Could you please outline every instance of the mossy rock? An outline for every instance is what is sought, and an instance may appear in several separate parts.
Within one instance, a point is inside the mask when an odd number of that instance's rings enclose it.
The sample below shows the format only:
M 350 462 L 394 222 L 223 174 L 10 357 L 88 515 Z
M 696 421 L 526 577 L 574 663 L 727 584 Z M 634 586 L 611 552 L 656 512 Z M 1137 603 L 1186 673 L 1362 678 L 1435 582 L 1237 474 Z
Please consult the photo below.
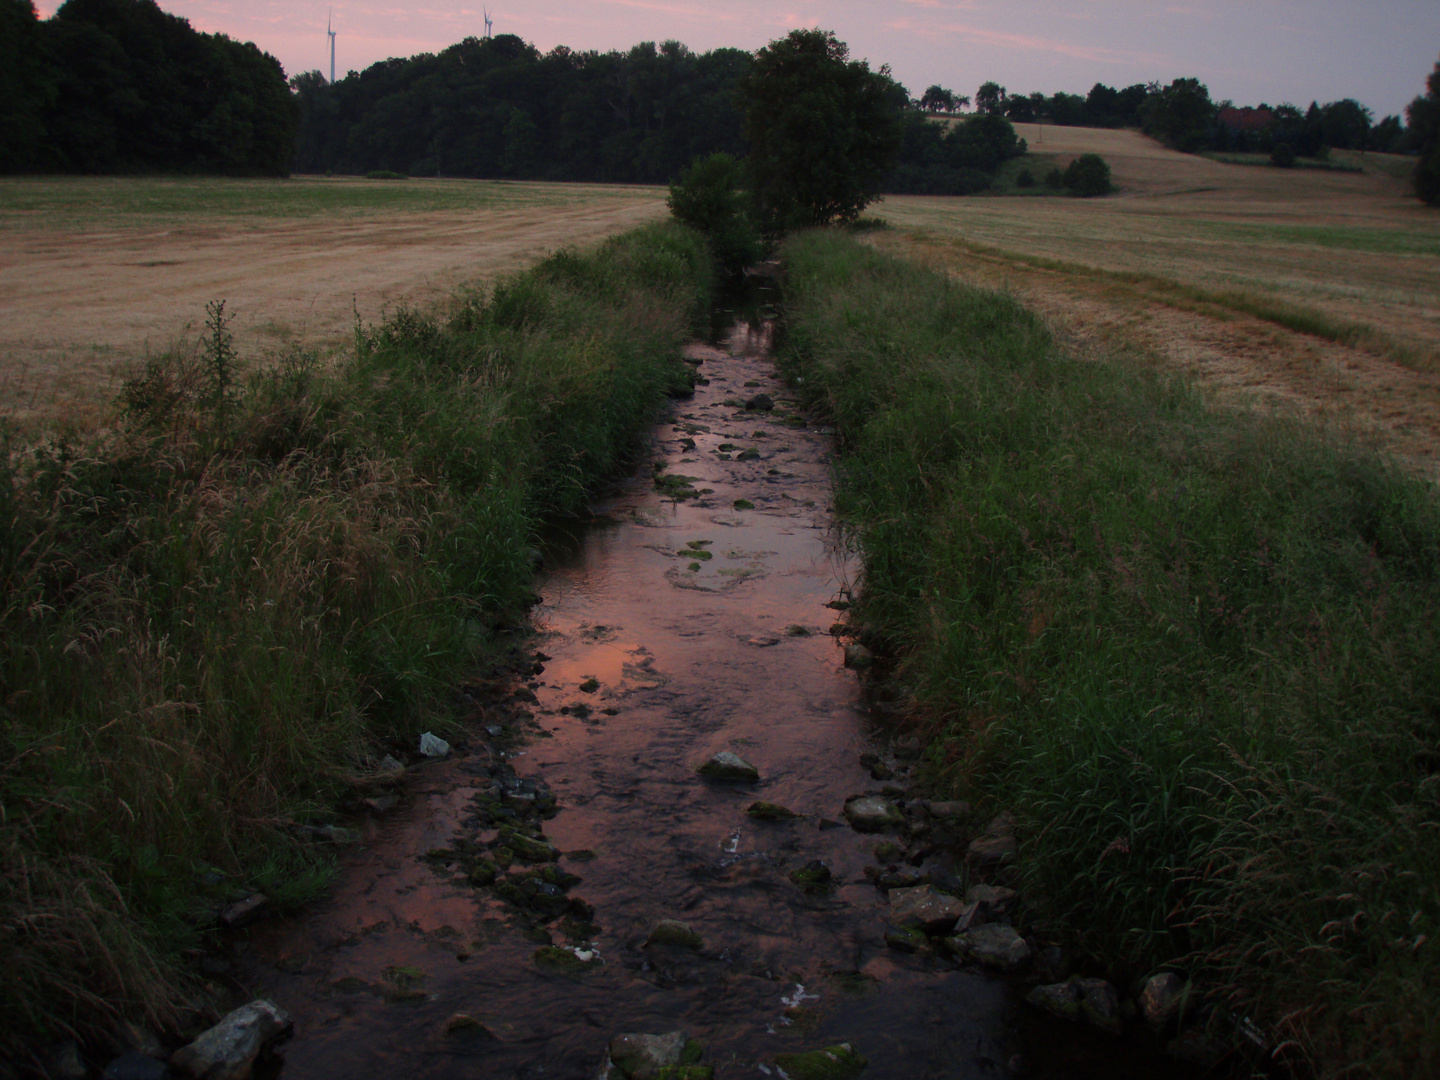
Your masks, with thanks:
M 801 1053 L 785 1053 L 776 1055 L 775 1062 L 793 1080 L 851 1080 L 859 1075 L 868 1063 L 866 1059 L 856 1053 L 848 1043 L 841 1043 L 818 1050 Z
M 761 456 L 758 450 L 752 448 L 748 448 L 737 455 L 736 461 L 745 461 L 758 460 Z
M 598 679 L 591 677 L 580 683 L 578 689 L 584 693 L 594 693 L 601 687 Z
M 753 819 L 768 821 L 790 820 L 800 816 L 783 806 L 769 802 L 757 801 L 746 807 L 745 813 Z
M 603 966 L 603 962 L 598 955 L 584 950 L 579 954 L 569 949 L 551 945 L 539 947 L 533 954 L 533 959 L 537 966 L 563 974 L 575 976 L 582 976 L 593 972 Z
M 699 1064 L 678 1064 L 663 1067 L 654 1074 L 654 1080 L 713 1080 L 714 1070 L 712 1066 Z
M 787 875 L 792 882 L 804 892 L 808 894 L 822 891 L 831 887 L 833 883 L 833 876 L 829 868 L 819 860 L 814 860 L 805 866 L 794 869 Z
M 646 941 L 645 945 L 679 946 L 697 950 L 703 947 L 703 938 L 687 924 L 677 920 L 666 919 L 658 922 L 651 931 Z
M 906 849 L 896 842 L 888 840 L 877 844 L 873 850 L 873 854 L 877 862 L 884 864 L 898 862 L 906 856 Z
M 707 561 L 713 558 L 713 553 L 704 549 L 692 548 L 679 551 L 676 554 L 683 558 L 689 558 L 703 561 Z
M 890 926 L 886 929 L 884 937 L 887 945 L 892 948 L 904 952 L 919 952 L 929 949 L 929 940 L 923 932 L 915 928 Z
M 482 887 L 492 884 L 498 875 L 499 871 L 497 864 L 487 859 L 478 859 L 468 868 L 467 879 L 471 885 Z
M 553 862 L 561 856 L 559 850 L 544 840 L 529 837 L 511 829 L 501 829 L 498 838 L 501 849 L 507 849 L 512 853 L 514 858 L 527 863 Z
M 755 504 L 749 500 L 741 498 L 734 501 L 732 505 L 735 510 L 751 510 L 755 508 Z

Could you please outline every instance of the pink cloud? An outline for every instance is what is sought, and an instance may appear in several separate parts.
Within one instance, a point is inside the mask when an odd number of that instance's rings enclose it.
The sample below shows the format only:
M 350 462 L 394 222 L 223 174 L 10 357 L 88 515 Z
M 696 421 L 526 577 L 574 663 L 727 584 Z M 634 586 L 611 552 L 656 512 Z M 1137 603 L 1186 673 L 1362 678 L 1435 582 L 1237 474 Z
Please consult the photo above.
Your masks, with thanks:
M 988 29 L 963 23 L 919 25 L 907 20 L 900 20 L 886 24 L 888 29 L 932 37 L 946 36 L 956 37 L 983 45 L 1006 48 L 1029 52 L 1048 52 L 1096 63 L 1113 64 L 1138 62 L 1154 65 L 1166 63 L 1166 58 L 1158 55 L 1103 48 L 1027 35 Z

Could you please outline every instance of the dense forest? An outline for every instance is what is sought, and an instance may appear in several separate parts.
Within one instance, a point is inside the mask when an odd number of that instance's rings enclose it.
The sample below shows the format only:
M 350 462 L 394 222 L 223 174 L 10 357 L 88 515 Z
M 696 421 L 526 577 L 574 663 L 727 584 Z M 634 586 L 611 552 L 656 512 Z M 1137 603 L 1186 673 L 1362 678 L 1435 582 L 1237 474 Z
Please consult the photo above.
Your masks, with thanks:
M 186 20 L 165 13 L 151 0 L 67 0 L 51 19 L 41 21 L 31 0 L 0 0 L 0 171 L 105 173 L 198 172 L 237 175 L 285 175 L 292 165 L 299 109 L 279 62 L 252 44 L 194 31 Z
M 439 53 L 385 61 L 330 85 L 317 70 L 291 80 L 303 107 L 295 168 L 299 172 L 330 173 L 400 172 L 405 174 L 607 182 L 660 183 L 673 179 L 692 160 L 718 151 L 742 156 L 747 152 L 736 88 L 753 64 L 752 54 L 733 48 L 696 54 L 678 42 L 640 43 L 626 52 L 577 52 L 561 47 L 544 54 L 515 36 L 501 35 L 491 39 L 470 38 Z M 985 188 L 998 164 L 1025 151 L 1007 120 L 979 115 L 946 129 L 910 107 L 906 90 L 894 82 L 893 106 L 902 117 L 905 134 L 899 162 L 885 190 L 958 195 Z

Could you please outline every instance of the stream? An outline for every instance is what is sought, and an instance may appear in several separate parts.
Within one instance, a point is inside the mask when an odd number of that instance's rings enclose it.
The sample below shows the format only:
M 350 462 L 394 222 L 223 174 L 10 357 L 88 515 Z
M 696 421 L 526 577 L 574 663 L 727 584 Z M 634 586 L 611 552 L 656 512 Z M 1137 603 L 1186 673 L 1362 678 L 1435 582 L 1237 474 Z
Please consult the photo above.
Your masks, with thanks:
M 848 1041 L 868 1059 L 868 1080 L 991 1077 L 1146 1077 L 1182 1075 L 1146 1043 L 1043 1017 L 1021 1001 L 1026 985 L 886 946 L 886 895 L 865 875 L 884 836 L 851 830 L 841 812 L 849 795 L 882 791 L 860 755 L 874 752 L 904 775 L 905 763 L 830 633 L 856 569 L 840 542 L 831 511 L 829 432 L 806 423 L 768 360 L 766 324 L 739 324 L 720 345 L 692 345 L 690 358 L 703 378 L 693 398 L 671 403 L 637 472 L 595 498 L 592 519 L 549 543 L 534 620 L 535 674 L 507 703 L 475 702 L 475 736 L 446 759 L 411 768 L 400 805 L 363 818 L 364 843 L 346 853 L 333 894 L 295 917 L 253 924 L 238 939 L 249 983 L 292 1015 L 296 1033 L 280 1050 L 283 1080 L 377 1077 L 586 1078 L 600 1076 L 614 1034 L 682 1030 L 700 1041 L 719 1078 L 779 1077 L 774 1055 Z M 719 783 L 697 776 L 697 765 L 729 749 L 759 768 L 759 783 Z M 699 948 L 645 942 L 659 919 L 683 920 L 703 941 Z M 517 856 L 508 893 L 487 882 L 499 846 Z M 788 875 L 819 860 L 833 880 L 807 893 Z M 755 820 L 744 809 L 760 799 L 798 814 L 790 820 Z M 525 844 L 553 844 L 558 861 L 524 863 Z M 526 820 L 543 827 L 543 839 L 505 839 Z M 572 969 L 536 962 L 547 943 Z

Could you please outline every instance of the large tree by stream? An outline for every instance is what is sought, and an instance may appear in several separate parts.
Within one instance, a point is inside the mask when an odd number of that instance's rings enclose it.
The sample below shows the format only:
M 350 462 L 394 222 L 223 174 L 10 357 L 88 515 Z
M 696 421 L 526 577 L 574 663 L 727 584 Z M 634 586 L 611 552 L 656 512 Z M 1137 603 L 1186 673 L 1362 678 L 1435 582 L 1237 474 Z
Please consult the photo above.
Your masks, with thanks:
M 830 31 L 798 29 L 757 52 L 752 68 L 736 90 L 745 118 L 745 133 L 752 147 L 748 165 L 752 193 L 765 225 L 778 230 L 856 219 L 860 211 L 880 194 L 896 162 L 902 143 L 902 119 L 908 106 L 908 92 L 892 79 L 887 65 L 873 73 L 866 62 L 849 60 L 848 47 Z

